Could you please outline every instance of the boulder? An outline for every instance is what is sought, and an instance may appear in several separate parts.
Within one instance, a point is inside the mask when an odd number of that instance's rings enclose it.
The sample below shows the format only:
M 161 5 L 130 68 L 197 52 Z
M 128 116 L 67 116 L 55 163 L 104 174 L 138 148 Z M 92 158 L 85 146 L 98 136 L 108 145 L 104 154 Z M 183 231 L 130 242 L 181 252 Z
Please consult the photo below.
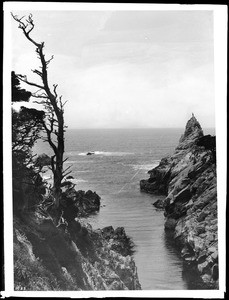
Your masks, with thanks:
M 114 250 L 120 253 L 124 256 L 131 255 L 134 253 L 134 244 L 132 240 L 126 233 L 124 227 L 118 227 L 114 230 L 115 229 L 111 226 L 108 226 L 101 229 L 102 236 L 107 240 L 109 240 L 111 250 Z
M 159 209 L 163 209 L 164 207 L 164 199 L 159 199 L 153 203 L 153 207 L 154 206 Z
M 104 227 L 102 230 L 102 234 L 105 239 L 111 239 L 114 235 L 114 228 L 111 226 L 106 226 L 108 227 Z
M 79 216 L 83 217 L 98 212 L 100 208 L 100 196 L 95 192 L 90 191 L 92 190 L 84 191 L 76 191 L 74 187 L 71 185 L 62 194 L 62 196 L 61 205 L 64 212 L 64 217 L 69 218 L 72 220 L 73 217 Z
M 92 155 L 96 153 L 93 152 L 88 152 L 87 155 Z
M 174 230 L 176 226 L 176 222 L 177 223 L 175 219 L 169 218 L 167 218 L 164 226 L 166 230 Z

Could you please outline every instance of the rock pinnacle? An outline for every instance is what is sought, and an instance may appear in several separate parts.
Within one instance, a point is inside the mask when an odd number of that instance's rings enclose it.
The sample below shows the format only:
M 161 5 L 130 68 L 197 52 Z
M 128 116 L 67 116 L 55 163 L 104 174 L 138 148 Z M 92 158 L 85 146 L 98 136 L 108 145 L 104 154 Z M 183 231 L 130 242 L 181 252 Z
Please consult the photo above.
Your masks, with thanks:
M 183 144 L 184 143 L 188 143 L 188 144 L 193 141 L 193 142 L 198 138 L 202 137 L 203 135 L 203 131 L 200 124 L 197 120 L 193 113 L 192 112 L 192 116 L 188 121 L 186 125 L 184 134 L 181 137 L 179 142 Z

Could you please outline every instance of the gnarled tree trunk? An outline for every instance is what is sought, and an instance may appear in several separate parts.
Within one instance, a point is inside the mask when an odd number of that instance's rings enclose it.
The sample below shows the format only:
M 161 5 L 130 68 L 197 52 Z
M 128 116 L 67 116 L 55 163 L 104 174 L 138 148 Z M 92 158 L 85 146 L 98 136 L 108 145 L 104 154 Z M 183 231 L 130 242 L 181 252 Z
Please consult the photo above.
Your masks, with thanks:
M 38 92 L 32 93 L 32 97 L 39 99 L 33 102 L 44 105 L 45 117 L 43 124 L 44 129 L 46 133 L 46 137 L 42 139 L 48 142 L 54 153 L 51 162 L 51 168 L 53 175 L 53 194 L 55 201 L 55 208 L 58 210 L 61 198 L 61 185 L 63 178 L 71 172 L 67 172 L 68 168 L 65 170 L 63 169 L 64 159 L 63 157 L 64 153 L 64 134 L 66 126 L 64 124 L 64 107 L 65 103 L 62 102 L 62 96 L 58 96 L 57 91 L 57 84 L 54 84 L 51 91 L 48 79 L 48 73 L 47 71 L 48 65 L 53 58 L 53 56 L 48 60 L 46 60 L 44 52 L 44 42 L 39 43 L 29 36 L 34 27 L 33 19 L 31 13 L 25 21 L 23 16 L 20 20 L 17 16 L 12 14 L 13 19 L 18 22 L 20 28 L 23 32 L 25 36 L 36 48 L 36 52 L 41 63 L 40 69 L 31 70 L 40 77 L 41 84 L 35 83 L 28 80 L 27 76 L 17 75 L 17 78 L 22 81 L 31 86 L 38 88 Z

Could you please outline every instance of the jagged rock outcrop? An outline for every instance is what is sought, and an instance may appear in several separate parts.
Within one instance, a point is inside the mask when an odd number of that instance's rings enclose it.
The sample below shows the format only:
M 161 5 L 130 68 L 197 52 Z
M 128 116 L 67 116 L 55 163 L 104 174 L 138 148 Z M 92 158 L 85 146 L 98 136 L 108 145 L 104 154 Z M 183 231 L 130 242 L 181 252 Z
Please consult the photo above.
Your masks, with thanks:
M 102 232 L 102 236 L 107 240 L 108 240 L 112 241 L 111 245 L 111 249 L 116 251 L 123 255 L 124 256 L 130 255 L 134 253 L 134 244 L 132 240 L 126 235 L 124 227 L 118 227 L 114 230 L 115 229 L 111 226 L 109 226 L 104 228 L 103 228 L 101 232 Z
M 203 137 L 203 131 L 200 124 L 199 123 L 195 117 L 193 113 L 192 116 L 188 121 L 186 125 L 184 134 L 181 137 L 179 141 L 179 147 L 178 145 L 177 149 L 185 149 L 189 148 L 194 144 L 197 139 Z
M 60 203 L 59 211 L 62 212 L 62 217 L 69 223 L 77 217 L 87 217 L 90 215 L 98 212 L 100 208 L 100 197 L 97 193 L 90 190 L 86 191 L 79 190 L 75 190 L 74 185 L 69 181 L 65 181 L 62 185 L 62 197 Z M 43 202 L 39 206 L 46 211 L 52 216 L 54 217 L 56 212 L 53 197 L 49 194 L 44 197 Z
M 218 288 L 218 254 L 217 199 L 216 172 L 215 151 L 213 138 L 204 138 L 203 131 L 197 120 L 193 114 L 192 117 L 187 123 L 185 130 L 173 155 L 163 158 L 157 167 L 149 171 L 150 177 L 148 180 L 142 180 L 140 183 L 141 190 L 150 193 L 155 193 L 165 194 L 165 199 L 160 205 L 164 207 L 165 223 L 165 229 L 173 232 L 174 238 L 181 247 L 181 255 L 186 263 L 198 270 L 203 283 L 208 288 Z M 210 141 L 211 145 L 209 148 L 205 141 L 206 140 Z
M 101 198 L 100 197 L 96 192 L 92 192 L 91 190 L 86 191 L 86 192 L 81 190 L 77 191 L 72 187 L 71 187 L 67 189 L 62 193 L 62 199 L 61 204 L 66 215 L 71 212 L 75 209 L 77 212 L 77 216 L 84 217 L 96 212 L 98 212 L 100 208 L 100 202 Z
M 14 284 L 15 290 L 49 291 L 54 290 L 132 290 L 141 289 L 134 260 L 130 253 L 124 253 L 123 245 L 128 239 L 123 228 L 112 229 L 109 235 L 106 229 L 98 229 L 95 232 L 89 224 L 83 223 L 78 220 L 73 220 L 67 224 L 56 227 L 51 218 L 46 216 L 39 211 L 27 214 L 20 218 L 14 217 Z

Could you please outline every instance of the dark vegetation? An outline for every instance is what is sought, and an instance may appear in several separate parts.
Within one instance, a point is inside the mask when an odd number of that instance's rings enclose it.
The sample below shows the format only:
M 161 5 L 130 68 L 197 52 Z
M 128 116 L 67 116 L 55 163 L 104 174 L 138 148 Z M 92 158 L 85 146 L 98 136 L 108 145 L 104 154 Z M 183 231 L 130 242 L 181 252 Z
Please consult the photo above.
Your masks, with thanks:
M 62 100 L 62 96 L 59 96 L 57 92 L 57 84 L 53 84 L 51 89 L 48 77 L 48 66 L 52 60 L 53 56 L 49 59 L 46 59 L 44 52 L 44 42 L 38 42 L 30 36 L 35 26 L 32 15 L 31 13 L 26 20 L 24 17 L 19 18 L 18 16 L 12 14 L 13 19 L 17 22 L 26 39 L 35 46 L 35 51 L 40 62 L 40 67 L 31 71 L 38 76 L 38 83 L 30 81 L 26 75 L 17 74 L 13 79 L 12 89 L 13 93 L 13 97 L 15 95 L 22 101 L 29 99 L 30 96 L 38 100 L 34 102 L 42 105 L 42 109 L 44 112 L 41 119 L 42 130 L 46 133 L 46 137 L 41 137 L 44 141 L 48 142 L 53 152 L 50 165 L 53 175 L 52 197 L 53 203 L 53 213 L 55 214 L 54 218 L 57 224 L 60 214 L 59 206 L 60 204 L 62 191 L 61 190 L 61 184 L 63 179 L 69 174 L 68 170 L 64 170 L 63 166 L 64 164 L 64 133 L 66 127 L 64 123 L 64 104 Z M 36 92 L 28 92 L 18 88 L 18 80 L 25 83 L 29 86 L 36 88 Z M 41 129 L 33 126 L 35 124 L 24 124 L 25 131 L 35 127 L 38 131 Z M 35 113 L 36 116 L 38 111 L 34 110 L 29 113 Z M 30 143 L 34 143 L 32 139 Z
M 216 137 L 214 136 L 208 135 L 204 135 L 204 136 L 199 138 L 196 143 L 197 146 L 201 146 L 204 147 L 205 150 L 209 150 L 212 156 L 212 159 L 213 163 L 216 163 Z
M 17 111 L 12 108 L 12 160 L 13 194 L 13 204 L 14 212 L 21 212 L 25 210 L 31 209 L 42 200 L 42 196 L 45 192 L 45 187 L 39 174 L 38 170 L 34 167 L 33 162 L 32 148 L 34 144 L 40 137 L 40 132 L 42 129 L 42 125 L 44 117 L 44 112 L 24 107 Z M 14 72 L 11 73 L 12 85 L 12 103 L 24 101 L 28 102 L 32 93 L 20 88 L 20 83 Z

